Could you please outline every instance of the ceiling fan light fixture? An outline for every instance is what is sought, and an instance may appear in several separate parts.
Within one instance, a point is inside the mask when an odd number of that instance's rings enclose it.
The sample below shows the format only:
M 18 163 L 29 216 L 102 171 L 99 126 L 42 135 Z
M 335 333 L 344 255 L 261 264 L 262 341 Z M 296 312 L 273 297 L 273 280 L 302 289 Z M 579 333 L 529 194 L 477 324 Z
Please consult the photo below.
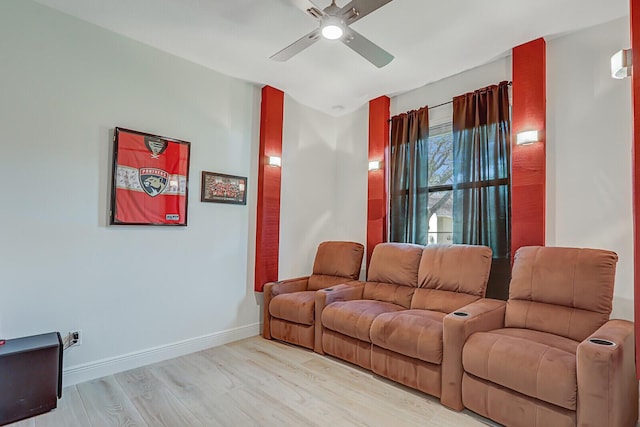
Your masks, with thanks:
M 345 24 L 339 17 L 335 16 L 326 16 L 321 22 L 321 32 L 324 38 L 331 40 L 335 40 L 340 39 L 343 35 L 345 31 Z
M 321 37 L 328 40 L 339 41 L 361 56 L 370 63 L 379 68 L 386 66 L 395 57 L 350 27 L 350 25 L 387 4 L 393 0 L 352 0 L 344 7 L 336 6 L 336 0 L 331 0 L 331 4 L 322 10 L 314 6 L 306 9 L 308 14 L 319 21 L 319 25 L 313 30 L 285 48 L 270 57 L 272 59 L 278 61 L 286 61 L 317 42 Z M 318 2 L 314 0 L 294 0 L 303 4 L 309 1 L 313 4 Z M 326 2 L 330 0 L 322 0 Z
M 322 27 L 322 35 L 327 39 L 332 40 L 336 40 L 342 37 L 344 32 L 341 26 L 334 23 L 329 23 Z

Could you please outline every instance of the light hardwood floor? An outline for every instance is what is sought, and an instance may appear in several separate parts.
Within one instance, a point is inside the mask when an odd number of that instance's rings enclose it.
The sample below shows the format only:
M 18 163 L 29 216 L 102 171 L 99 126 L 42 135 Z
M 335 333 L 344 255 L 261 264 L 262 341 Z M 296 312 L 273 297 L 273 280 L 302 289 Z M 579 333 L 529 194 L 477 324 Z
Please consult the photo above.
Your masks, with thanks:
M 57 410 L 9 426 L 13 427 L 164 426 L 279 426 L 407 426 L 464 427 L 495 425 L 469 412 L 456 413 L 441 406 L 437 399 L 386 380 L 349 364 L 302 349 L 259 337 L 252 338 L 65 388 Z

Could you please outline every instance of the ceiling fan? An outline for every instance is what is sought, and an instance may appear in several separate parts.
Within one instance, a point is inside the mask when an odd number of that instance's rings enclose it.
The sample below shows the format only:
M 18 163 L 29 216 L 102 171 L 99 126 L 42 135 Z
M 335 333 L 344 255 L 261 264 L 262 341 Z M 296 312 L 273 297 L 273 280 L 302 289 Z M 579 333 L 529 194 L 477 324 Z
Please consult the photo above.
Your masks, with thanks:
M 322 10 L 314 6 L 306 9 L 305 11 L 320 22 L 319 28 L 312 31 L 272 56 L 271 59 L 278 61 L 286 61 L 319 40 L 321 36 L 331 40 L 339 40 L 360 55 L 379 68 L 383 67 L 393 60 L 395 57 L 348 26 L 393 0 L 353 0 L 341 8 L 336 5 L 335 0 L 332 0 L 332 4 Z

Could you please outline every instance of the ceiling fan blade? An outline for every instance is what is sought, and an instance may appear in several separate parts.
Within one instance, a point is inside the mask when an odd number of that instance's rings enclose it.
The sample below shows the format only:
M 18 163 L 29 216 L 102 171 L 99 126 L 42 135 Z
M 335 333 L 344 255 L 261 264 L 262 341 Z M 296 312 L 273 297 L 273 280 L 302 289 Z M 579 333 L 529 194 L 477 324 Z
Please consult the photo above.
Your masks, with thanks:
M 393 60 L 394 56 L 389 53 L 360 34 L 351 28 L 347 28 L 346 33 L 342 40 L 343 43 L 359 54 L 377 67 L 382 68 Z
M 378 9 L 393 0 L 352 0 L 342 8 L 340 13 L 347 25 L 349 25 L 355 22 Z
M 306 35 L 302 37 L 293 43 L 270 57 L 272 59 L 278 61 L 286 61 L 308 47 L 317 42 L 320 37 L 320 29 L 315 29 Z

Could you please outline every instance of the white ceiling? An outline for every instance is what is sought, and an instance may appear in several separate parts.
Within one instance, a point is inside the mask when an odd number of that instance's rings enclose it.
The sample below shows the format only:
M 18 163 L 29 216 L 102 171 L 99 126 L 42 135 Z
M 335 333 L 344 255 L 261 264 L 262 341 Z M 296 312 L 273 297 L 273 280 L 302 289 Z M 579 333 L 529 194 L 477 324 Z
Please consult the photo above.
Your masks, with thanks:
M 35 0 L 40 3 L 228 75 L 259 84 L 267 84 L 280 89 L 301 103 L 335 116 L 353 111 L 372 99 L 382 95 L 395 95 L 491 61 L 510 52 L 511 48 L 542 36 L 547 38 L 629 15 L 629 0 L 394 0 L 353 24 L 354 29 L 395 56 L 394 60 L 384 68 L 378 69 L 340 42 L 321 40 L 286 62 L 271 61 L 269 57 L 315 28 L 318 22 L 302 10 L 312 4 L 307 0 Z M 319 8 L 325 8 L 331 0 L 312 0 Z M 337 6 L 344 6 L 349 0 L 337 0 Z

